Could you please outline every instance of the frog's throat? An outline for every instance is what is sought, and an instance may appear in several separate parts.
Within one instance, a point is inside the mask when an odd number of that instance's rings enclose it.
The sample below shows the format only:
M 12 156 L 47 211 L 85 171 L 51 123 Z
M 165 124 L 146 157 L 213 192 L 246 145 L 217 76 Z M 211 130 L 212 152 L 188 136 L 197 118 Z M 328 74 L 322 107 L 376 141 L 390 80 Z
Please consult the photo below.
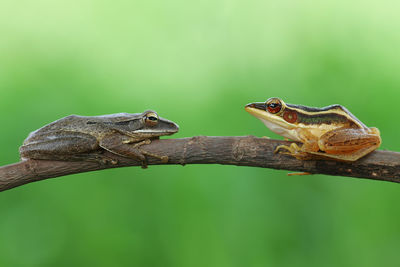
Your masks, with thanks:
M 301 141 L 298 136 L 298 134 L 294 127 L 287 127 L 288 126 L 286 123 L 285 127 L 277 123 L 261 118 L 259 118 L 264 124 L 267 128 L 268 128 L 273 132 L 277 134 L 292 140 L 297 141 Z

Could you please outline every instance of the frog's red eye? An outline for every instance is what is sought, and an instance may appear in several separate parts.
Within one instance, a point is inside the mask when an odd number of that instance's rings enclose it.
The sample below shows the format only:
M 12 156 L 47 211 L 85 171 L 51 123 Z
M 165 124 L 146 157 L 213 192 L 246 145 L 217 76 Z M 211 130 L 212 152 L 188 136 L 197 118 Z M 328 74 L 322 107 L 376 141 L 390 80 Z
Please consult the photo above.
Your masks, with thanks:
M 266 110 L 271 113 L 274 114 L 275 114 L 281 111 L 282 107 L 282 105 L 281 101 L 277 98 L 271 98 L 266 101 Z

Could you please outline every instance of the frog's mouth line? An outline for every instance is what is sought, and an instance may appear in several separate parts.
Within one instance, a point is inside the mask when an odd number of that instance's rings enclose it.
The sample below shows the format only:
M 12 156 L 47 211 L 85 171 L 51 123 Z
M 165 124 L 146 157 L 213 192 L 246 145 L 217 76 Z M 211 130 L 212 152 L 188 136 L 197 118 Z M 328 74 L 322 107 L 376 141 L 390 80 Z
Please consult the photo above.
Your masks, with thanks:
M 284 119 L 279 116 L 275 115 L 272 115 L 266 111 L 261 109 L 248 106 L 246 106 L 245 109 L 247 112 L 259 119 L 269 128 L 271 129 L 270 125 L 274 124 L 279 127 L 290 130 L 296 127 L 296 126 L 286 122 Z
M 274 115 L 269 114 L 267 111 L 248 106 L 247 105 L 244 109 L 252 115 L 261 120 L 265 126 L 275 133 L 282 136 L 295 141 L 300 141 L 295 131 L 296 127 L 296 126 L 286 122 L 280 116 Z
M 155 134 L 164 135 L 176 133 L 178 131 L 170 130 L 164 130 L 148 129 L 143 129 L 139 130 L 136 130 L 135 133 Z

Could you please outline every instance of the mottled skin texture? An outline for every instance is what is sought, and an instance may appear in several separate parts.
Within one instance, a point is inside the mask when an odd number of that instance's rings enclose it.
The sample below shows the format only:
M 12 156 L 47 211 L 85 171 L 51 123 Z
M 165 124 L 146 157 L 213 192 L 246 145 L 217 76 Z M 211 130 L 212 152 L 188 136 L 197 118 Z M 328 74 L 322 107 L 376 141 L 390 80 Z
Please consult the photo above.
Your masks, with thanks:
M 354 161 L 362 157 L 376 149 L 380 146 L 381 142 L 380 134 L 378 129 L 373 127 L 369 128 L 359 120 L 344 107 L 340 105 L 332 105 L 327 107 L 321 108 L 308 107 L 299 105 L 287 104 L 278 98 L 270 98 L 264 103 L 249 103 L 245 108 L 248 112 L 263 121 L 266 126 L 276 133 L 293 140 L 303 143 L 301 147 L 294 143 L 289 146 L 282 145 L 276 148 L 276 151 L 283 149 L 288 151 L 288 153 L 300 159 L 314 159 L 319 157 L 328 158 L 345 161 Z
M 74 161 L 80 160 L 87 161 L 96 161 L 104 163 L 115 163 L 112 159 L 102 156 L 102 152 L 106 150 L 115 154 L 136 159 L 142 161 L 145 167 L 145 155 L 156 157 L 164 161 L 169 160 L 164 156 L 160 156 L 146 152 L 140 148 L 141 145 L 150 143 L 151 139 L 155 139 L 165 135 L 170 135 L 177 132 L 179 128 L 174 122 L 158 117 L 157 113 L 153 111 L 144 111 L 146 112 L 133 114 L 125 113 L 97 116 L 83 116 L 71 115 L 58 120 L 47 125 L 31 133 L 20 148 L 20 154 L 22 158 L 53 160 Z

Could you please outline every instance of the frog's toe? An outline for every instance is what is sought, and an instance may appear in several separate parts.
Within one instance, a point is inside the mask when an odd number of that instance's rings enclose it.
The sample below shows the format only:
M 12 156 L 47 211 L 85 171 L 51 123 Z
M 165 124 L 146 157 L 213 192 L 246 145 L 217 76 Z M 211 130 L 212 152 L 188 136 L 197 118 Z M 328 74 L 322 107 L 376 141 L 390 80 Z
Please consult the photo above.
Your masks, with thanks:
M 151 143 L 151 140 L 149 139 L 145 139 L 147 140 L 143 140 L 145 141 L 142 143 L 147 145 Z
M 160 159 L 162 163 L 167 163 L 169 159 L 168 156 L 161 156 Z
M 290 146 L 283 145 L 279 145 L 275 148 L 274 153 L 274 154 L 279 153 L 286 154 L 290 154 L 294 152 L 292 147 Z M 284 152 L 279 150 L 283 149 L 288 151 L 290 152 Z
M 116 165 L 118 162 L 118 160 L 112 158 L 106 157 L 104 157 L 104 156 L 100 158 L 100 162 L 103 164 L 109 164 Z
M 142 161 L 142 163 L 141 168 L 144 169 L 148 168 L 148 164 L 146 159 Z

